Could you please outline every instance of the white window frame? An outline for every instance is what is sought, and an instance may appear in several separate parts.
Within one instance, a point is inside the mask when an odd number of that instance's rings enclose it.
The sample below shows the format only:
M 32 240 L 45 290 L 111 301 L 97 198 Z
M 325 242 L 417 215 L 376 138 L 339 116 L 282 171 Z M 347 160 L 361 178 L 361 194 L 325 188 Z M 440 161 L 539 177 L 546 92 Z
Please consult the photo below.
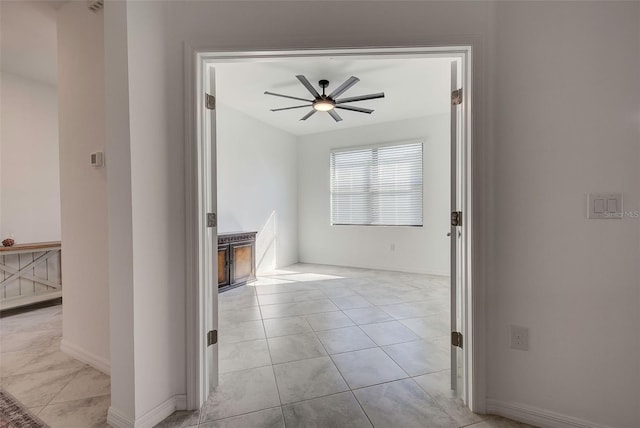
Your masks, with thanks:
M 366 145 L 353 146 L 330 149 L 329 158 L 330 181 L 329 192 L 330 215 L 329 220 L 331 226 L 340 227 L 348 226 L 353 227 L 402 227 L 419 228 L 424 226 L 424 172 L 424 139 L 413 139 L 407 140 L 388 142 Z M 331 166 L 331 158 L 336 153 L 370 150 L 408 145 L 417 145 L 418 143 L 421 147 L 421 160 L 422 198 L 422 203 L 420 207 L 420 224 L 386 224 L 364 223 L 334 223 L 333 210 L 333 172 Z

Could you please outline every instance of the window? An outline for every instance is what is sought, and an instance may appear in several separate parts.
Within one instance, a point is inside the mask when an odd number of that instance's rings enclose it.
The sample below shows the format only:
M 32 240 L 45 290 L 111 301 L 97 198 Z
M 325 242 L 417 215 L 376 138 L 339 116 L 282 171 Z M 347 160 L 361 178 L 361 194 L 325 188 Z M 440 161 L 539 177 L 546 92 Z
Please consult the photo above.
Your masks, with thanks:
M 422 143 L 412 143 L 381 146 L 358 149 L 336 150 L 330 153 L 331 181 L 331 225 L 423 226 L 422 210 L 423 204 L 423 179 L 422 174 L 423 156 Z

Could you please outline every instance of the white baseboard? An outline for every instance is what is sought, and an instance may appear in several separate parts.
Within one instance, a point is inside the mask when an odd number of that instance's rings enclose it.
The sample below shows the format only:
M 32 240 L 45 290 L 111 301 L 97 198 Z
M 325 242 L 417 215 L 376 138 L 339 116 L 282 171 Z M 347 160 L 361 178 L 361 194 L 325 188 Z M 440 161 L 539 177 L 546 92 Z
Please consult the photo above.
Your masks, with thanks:
M 593 423 L 583 420 L 562 414 L 518 403 L 508 402 L 492 399 L 486 399 L 486 410 L 488 414 L 494 414 L 512 419 L 518 421 L 545 428 L 611 428 L 603 425 Z
M 187 410 L 187 398 L 186 394 L 181 394 L 177 395 L 174 395 L 175 403 L 175 409 L 176 411 Z
M 450 273 L 446 272 L 441 272 L 429 269 L 412 268 L 397 266 L 387 266 L 368 264 L 360 264 L 356 263 L 350 264 L 346 264 L 322 262 L 305 261 L 301 260 L 296 263 L 324 265 L 327 266 L 350 267 L 354 268 L 378 270 L 384 271 L 408 273 L 413 273 L 430 275 L 448 277 Z
M 108 375 L 110 374 L 110 361 L 95 355 L 76 345 L 69 342 L 62 338 L 60 346 L 61 351 L 84 363 L 89 365 L 102 372 Z
M 111 406 L 110 406 L 108 410 L 107 421 L 108 425 L 115 428 L 134 428 L 134 420 L 133 420 L 122 413 L 117 409 Z
M 171 397 L 165 401 L 138 418 L 134 420 L 126 416 L 113 407 L 109 408 L 107 420 L 108 424 L 115 428 L 152 428 L 176 411 L 186 409 L 186 394 L 179 394 Z

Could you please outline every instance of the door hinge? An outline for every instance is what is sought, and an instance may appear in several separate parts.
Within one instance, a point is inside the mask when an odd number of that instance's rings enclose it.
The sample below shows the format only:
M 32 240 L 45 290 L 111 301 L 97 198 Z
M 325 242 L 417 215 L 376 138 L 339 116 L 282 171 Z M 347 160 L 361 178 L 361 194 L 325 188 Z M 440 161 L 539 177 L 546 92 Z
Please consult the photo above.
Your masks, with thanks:
M 207 227 L 211 228 L 217 226 L 217 218 L 216 213 L 207 213 Z
M 462 226 L 462 212 L 460 211 L 455 211 L 451 213 L 451 226 Z
M 218 334 L 217 330 L 212 330 L 207 333 L 207 346 L 210 346 L 217 343 L 218 341 Z
M 452 332 L 451 335 L 451 342 L 452 346 L 457 346 L 455 347 L 463 348 L 463 337 L 462 333 L 458 332 Z
M 451 99 L 452 105 L 459 105 L 462 103 L 463 99 L 463 89 L 461 88 L 456 90 L 452 91 L 451 95 Z
M 215 110 L 216 105 L 216 101 L 215 96 L 207 93 L 205 93 L 205 105 L 207 109 L 211 110 Z

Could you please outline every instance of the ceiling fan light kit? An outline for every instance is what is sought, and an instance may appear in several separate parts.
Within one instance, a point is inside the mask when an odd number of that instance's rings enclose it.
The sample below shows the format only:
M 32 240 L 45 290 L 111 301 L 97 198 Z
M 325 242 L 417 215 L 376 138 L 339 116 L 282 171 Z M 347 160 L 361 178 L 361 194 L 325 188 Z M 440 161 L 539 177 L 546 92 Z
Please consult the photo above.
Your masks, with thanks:
M 295 76 L 309 92 L 313 95 L 314 99 L 312 100 L 265 91 L 265 94 L 275 96 L 311 103 L 303 105 L 273 109 L 270 111 L 280 111 L 309 107 L 313 108 L 299 120 L 305 120 L 312 116 L 316 111 L 327 112 L 337 123 L 343 120 L 334 109 L 342 109 L 361 113 L 370 114 L 375 110 L 358 107 L 345 105 L 343 104 L 348 103 L 383 98 L 385 97 L 383 92 L 373 94 L 344 98 L 337 98 L 360 81 L 357 77 L 351 76 L 350 78 L 328 95 L 326 95 L 325 90 L 329 85 L 329 81 L 324 79 L 319 81 L 319 85 L 323 90 L 321 95 L 311 84 L 305 76 L 301 75 Z

